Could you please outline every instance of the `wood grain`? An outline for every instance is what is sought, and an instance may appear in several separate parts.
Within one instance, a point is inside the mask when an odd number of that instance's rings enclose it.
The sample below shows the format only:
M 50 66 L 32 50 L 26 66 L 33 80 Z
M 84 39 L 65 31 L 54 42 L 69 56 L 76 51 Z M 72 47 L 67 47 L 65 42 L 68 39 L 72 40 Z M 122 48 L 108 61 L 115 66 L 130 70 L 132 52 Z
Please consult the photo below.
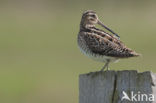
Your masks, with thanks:
M 152 94 L 156 97 L 156 86 L 155 88 L 156 80 L 156 74 L 153 73 L 148 71 L 147 72 L 139 73 L 137 71 L 131 70 L 126 70 L 122 71 L 110 71 L 98 72 L 94 72 L 86 74 L 81 74 L 79 77 L 79 103 L 156 103 L 156 101 L 151 102 L 152 101 L 145 101 L 145 100 L 140 102 L 140 101 L 131 101 L 124 99 L 125 100 L 121 100 L 123 96 L 123 90 L 131 99 L 131 95 L 132 91 L 134 94 L 142 95 L 140 94 Z M 137 100 L 138 100 L 138 96 L 136 96 Z M 156 98 L 154 99 L 156 100 Z

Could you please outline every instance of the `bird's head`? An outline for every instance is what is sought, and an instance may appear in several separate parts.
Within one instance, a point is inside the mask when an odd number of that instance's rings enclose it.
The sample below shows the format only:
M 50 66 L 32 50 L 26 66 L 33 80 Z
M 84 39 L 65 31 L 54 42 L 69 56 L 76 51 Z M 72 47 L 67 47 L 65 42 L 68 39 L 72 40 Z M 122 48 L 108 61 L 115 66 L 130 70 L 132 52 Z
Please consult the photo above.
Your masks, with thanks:
M 96 13 L 97 12 L 95 12 L 91 10 L 87 10 L 89 11 L 85 11 L 82 16 L 81 23 L 82 26 L 87 27 L 91 27 L 95 26 L 96 23 L 97 25 L 98 21 L 98 17 Z
M 99 20 L 97 15 L 96 12 L 95 12 L 91 10 L 88 10 L 84 12 L 82 16 L 80 25 L 80 29 L 86 28 L 95 27 L 95 24 L 98 24 L 106 29 L 115 35 L 119 38 L 120 38 L 118 35 L 106 26 Z

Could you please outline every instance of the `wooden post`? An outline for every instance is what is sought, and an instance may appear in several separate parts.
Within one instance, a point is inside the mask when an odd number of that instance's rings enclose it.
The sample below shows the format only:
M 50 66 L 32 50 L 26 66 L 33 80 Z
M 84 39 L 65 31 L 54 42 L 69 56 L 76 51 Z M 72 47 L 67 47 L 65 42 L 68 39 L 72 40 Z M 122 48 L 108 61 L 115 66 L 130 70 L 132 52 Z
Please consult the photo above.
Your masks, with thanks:
M 110 71 L 98 72 L 94 72 L 86 74 L 81 74 L 79 77 L 79 103 L 156 103 L 156 85 L 155 87 L 156 81 L 156 74 L 152 73 L 148 71 L 147 72 L 139 73 L 137 71 L 131 70 L 125 70 L 123 71 Z

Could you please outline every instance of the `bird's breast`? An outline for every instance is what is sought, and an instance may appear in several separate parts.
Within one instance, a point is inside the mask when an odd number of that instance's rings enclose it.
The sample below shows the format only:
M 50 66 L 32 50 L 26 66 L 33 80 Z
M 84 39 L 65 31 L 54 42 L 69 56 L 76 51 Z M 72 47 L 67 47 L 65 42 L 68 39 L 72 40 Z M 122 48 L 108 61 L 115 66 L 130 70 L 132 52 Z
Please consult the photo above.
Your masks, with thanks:
M 78 36 L 78 46 L 80 50 L 83 54 L 96 61 L 102 62 L 106 62 L 108 59 L 110 62 L 114 62 L 118 60 L 118 58 L 107 56 L 98 54 L 91 51 L 87 45 L 84 39 L 82 38 L 84 37 Z

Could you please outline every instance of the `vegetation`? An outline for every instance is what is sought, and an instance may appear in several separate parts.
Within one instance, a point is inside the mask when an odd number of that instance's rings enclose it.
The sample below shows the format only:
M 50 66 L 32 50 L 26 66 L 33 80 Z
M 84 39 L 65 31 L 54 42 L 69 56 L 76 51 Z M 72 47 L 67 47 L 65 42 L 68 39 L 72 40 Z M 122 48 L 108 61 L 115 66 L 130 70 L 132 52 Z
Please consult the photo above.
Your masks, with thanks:
M 156 72 L 156 65 L 155 61 L 156 53 L 156 29 L 155 31 L 156 23 L 156 4 L 154 0 L 142 1 L 131 0 L 123 1 L 122 0 L 116 1 L 103 1 L 95 2 L 95 0 L 79 1 L 70 0 L 60 1 L 56 0 L 50 1 L 46 0 L 22 1 L 20 2 L 8 0 L 6 1 L 0 1 L 0 65 L 0 79 L 1 83 L 0 88 L 0 102 L 3 103 L 78 103 L 78 78 L 79 74 L 100 70 L 104 64 L 89 59 L 80 52 L 77 46 L 77 36 L 79 29 L 79 25 L 81 17 L 83 11 L 91 9 L 96 11 L 101 21 L 120 35 L 122 41 L 129 47 L 142 54 L 142 57 L 121 60 L 117 63 L 111 64 L 110 67 L 111 70 L 121 70 L 126 69 L 142 71 L 151 71 Z

